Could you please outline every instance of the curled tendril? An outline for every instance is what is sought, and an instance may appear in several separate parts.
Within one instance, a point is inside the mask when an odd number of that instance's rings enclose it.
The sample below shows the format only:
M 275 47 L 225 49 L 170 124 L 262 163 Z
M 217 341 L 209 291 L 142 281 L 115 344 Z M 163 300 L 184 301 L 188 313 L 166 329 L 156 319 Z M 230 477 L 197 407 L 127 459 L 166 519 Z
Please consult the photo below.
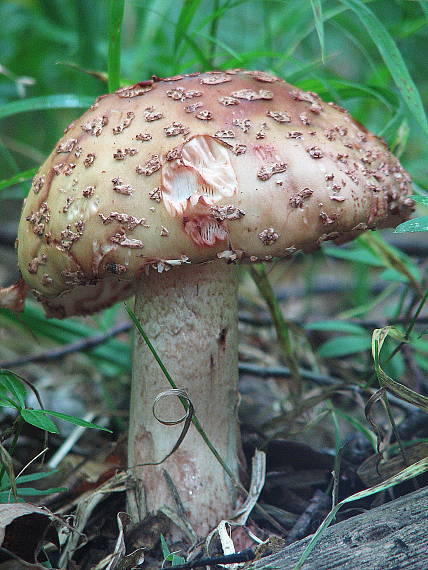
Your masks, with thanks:
M 194 415 L 194 407 L 189 396 L 185 390 L 176 388 L 178 389 L 169 389 L 158 394 L 153 401 L 152 412 L 155 419 L 164 425 L 169 426 L 177 425 L 184 422 L 184 423 L 181 433 L 171 451 L 163 458 L 159 461 L 155 462 L 150 462 L 138 464 L 131 467 L 128 469 L 151 465 L 159 465 L 166 461 L 179 447 L 184 439 L 188 431 Z M 173 420 L 165 420 L 159 417 L 156 413 L 156 407 L 160 400 L 172 396 L 178 397 L 183 404 L 186 411 L 180 418 Z
M 158 394 L 153 401 L 152 412 L 157 421 L 164 425 L 168 426 L 177 425 L 184 422 L 188 419 L 190 421 L 194 413 L 194 408 L 192 403 L 187 393 L 184 389 L 169 389 Z M 180 418 L 173 420 L 165 420 L 159 417 L 156 412 L 156 405 L 163 399 L 170 396 L 175 396 L 181 399 L 184 399 L 187 404 L 187 408 L 184 414 Z

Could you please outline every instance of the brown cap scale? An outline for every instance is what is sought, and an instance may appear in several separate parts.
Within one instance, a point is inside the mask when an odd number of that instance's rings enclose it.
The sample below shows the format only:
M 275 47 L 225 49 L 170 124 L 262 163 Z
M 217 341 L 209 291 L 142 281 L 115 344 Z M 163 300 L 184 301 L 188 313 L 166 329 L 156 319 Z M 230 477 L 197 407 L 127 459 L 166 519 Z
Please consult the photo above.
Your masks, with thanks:
M 136 292 L 135 311 L 177 384 L 187 388 L 201 423 L 235 476 L 238 470 L 239 437 L 236 419 L 237 345 L 236 277 L 230 261 L 260 261 L 315 249 L 325 240 L 345 241 L 370 228 L 393 226 L 409 216 L 413 207 L 409 177 L 382 141 L 357 124 L 343 109 L 323 101 L 314 93 L 301 91 L 278 78 L 259 71 L 234 70 L 147 80 L 97 99 L 93 106 L 70 126 L 36 176 L 23 210 L 18 239 L 19 264 L 24 281 L 6 291 L 4 304 L 22 304 L 26 286 L 31 288 L 49 315 L 59 317 L 94 312 Z M 174 503 L 168 485 L 163 479 L 162 468 L 169 472 L 185 506 L 191 524 L 202 534 L 233 510 L 234 497 L 230 483 L 193 427 L 173 456 L 160 466 L 133 470 L 137 491 L 129 503 L 135 519 Z M 165 389 L 165 380 L 142 342 L 137 339 L 134 362 L 129 445 L 129 466 L 161 460 L 173 447 L 180 433 L 180 426 L 163 427 L 153 416 L 150 408 L 158 393 Z

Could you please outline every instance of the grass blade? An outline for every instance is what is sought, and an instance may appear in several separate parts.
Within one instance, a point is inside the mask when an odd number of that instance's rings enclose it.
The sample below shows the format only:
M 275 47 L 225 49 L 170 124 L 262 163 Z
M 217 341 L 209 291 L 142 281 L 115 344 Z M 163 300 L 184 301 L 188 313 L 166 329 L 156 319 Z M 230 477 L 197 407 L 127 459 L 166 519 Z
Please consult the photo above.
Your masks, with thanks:
M 426 133 L 428 133 L 428 123 L 421 98 L 417 88 L 411 77 L 403 58 L 396 44 L 382 23 L 366 4 L 359 0 L 341 0 L 341 2 L 356 14 L 377 47 L 390 73 L 409 109 Z
M 24 182 L 30 179 L 34 176 L 38 169 L 38 166 L 18 173 L 11 177 L 0 181 L 0 191 L 11 186 Z
M 176 26 L 175 32 L 174 47 L 174 51 L 176 51 L 180 44 L 183 38 L 188 35 L 188 30 L 191 23 L 198 9 L 200 4 L 200 0 L 194 0 L 190 2 L 183 2 L 183 3 Z
M 293 570 L 298 570 L 303 567 L 309 556 L 322 537 L 323 532 L 331 524 L 340 508 L 345 504 L 367 497 L 390 488 L 396 485 L 420 475 L 428 470 L 428 458 L 425 458 L 404 469 L 395 475 L 378 484 L 367 489 L 356 493 L 340 501 L 330 512 L 324 520 L 306 547 L 299 560 L 293 568 Z
M 320 45 L 321 51 L 321 59 L 324 64 L 325 60 L 325 54 L 324 29 L 322 11 L 322 4 L 321 0 L 311 0 L 312 10 L 313 10 L 315 27 L 318 37 Z
M 109 34 L 108 57 L 108 84 L 109 92 L 113 92 L 119 88 L 120 84 L 120 66 L 121 30 L 124 12 L 125 0 L 109 0 Z
M 277 298 L 271 285 L 264 264 L 259 266 L 250 268 L 250 274 L 261 296 L 268 306 L 275 328 L 279 345 L 286 363 L 290 370 L 292 382 L 290 385 L 290 390 L 293 397 L 298 397 L 301 393 L 302 388 L 300 372 L 293 348 L 289 325 L 284 318 L 282 311 Z
M 428 23 L 428 5 L 426 2 L 426 0 L 419 0 L 419 2 L 421 9 L 423 12 L 426 18 L 426 19 Z
M 93 102 L 93 97 L 84 96 L 80 96 L 73 94 L 59 94 L 55 95 L 51 95 L 24 99 L 16 101 L 0 106 L 0 119 L 24 112 L 66 108 L 88 108 Z

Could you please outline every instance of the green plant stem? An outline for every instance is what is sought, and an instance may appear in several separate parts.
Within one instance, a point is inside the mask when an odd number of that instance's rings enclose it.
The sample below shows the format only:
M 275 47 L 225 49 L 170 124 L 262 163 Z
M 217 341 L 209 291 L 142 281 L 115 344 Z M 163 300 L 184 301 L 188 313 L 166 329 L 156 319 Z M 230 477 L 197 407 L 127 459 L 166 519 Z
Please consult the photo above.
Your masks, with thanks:
M 11 458 L 12 457 L 13 457 L 20 434 L 21 434 L 23 422 L 21 420 L 19 416 L 15 421 L 14 424 L 14 434 L 13 439 L 11 443 L 10 448 L 8 452 Z M 6 470 L 5 465 L 2 465 L 0 472 L 0 482 L 2 481 Z
M 333 474 L 332 499 L 332 507 L 338 504 L 339 500 L 339 489 L 340 473 L 341 461 L 344 448 L 343 447 L 343 443 L 340 434 L 340 428 L 337 416 L 333 404 L 329 399 L 328 404 L 334 427 L 335 439 L 335 454 Z
M 417 308 L 406 329 L 404 336 L 404 341 L 399 343 L 390 354 L 384 363 L 388 362 L 398 353 L 405 342 L 409 340 L 412 331 L 417 321 L 419 315 L 424 305 L 428 299 L 428 289 L 427 289 L 419 303 Z
M 399 446 L 400 452 L 402 456 L 405 467 L 409 466 L 408 456 L 404 447 L 393 415 L 391 409 L 390 404 L 388 398 L 388 393 L 386 390 L 385 392 L 383 400 L 385 407 L 386 412 L 390 423 L 392 427 L 393 432 Z M 382 387 L 383 385 L 379 376 L 379 382 Z
M 109 0 L 109 33 L 108 56 L 108 84 L 109 92 L 113 92 L 119 88 L 120 84 L 120 58 L 121 28 L 123 19 L 125 0 Z
M 291 389 L 293 397 L 297 398 L 301 393 L 302 387 L 301 376 L 296 358 L 293 351 L 290 335 L 289 326 L 284 317 L 280 306 L 267 275 L 264 264 L 259 266 L 250 268 L 251 275 L 261 295 L 267 304 L 270 311 L 283 357 L 290 370 L 292 382 L 290 389 Z

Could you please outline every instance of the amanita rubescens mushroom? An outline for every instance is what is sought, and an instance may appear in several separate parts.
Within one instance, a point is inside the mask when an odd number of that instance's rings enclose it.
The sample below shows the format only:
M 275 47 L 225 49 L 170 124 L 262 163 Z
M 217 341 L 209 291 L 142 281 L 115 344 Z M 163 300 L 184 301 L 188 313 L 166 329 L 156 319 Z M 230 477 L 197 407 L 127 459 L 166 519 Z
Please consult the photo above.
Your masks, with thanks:
M 236 416 L 237 390 L 237 322 L 235 261 L 257 262 L 313 250 L 326 240 L 345 241 L 368 229 L 397 225 L 412 211 L 409 177 L 383 142 L 355 122 L 343 109 L 261 71 L 230 70 L 144 81 L 98 98 L 94 105 L 70 126 L 36 176 L 23 210 L 18 239 L 19 266 L 24 281 L 6 291 L 9 303 L 22 301 L 25 287 L 30 287 L 49 315 L 61 318 L 92 313 L 136 293 L 135 312 L 177 384 L 187 389 L 201 423 L 232 471 L 237 474 L 239 439 Z M 232 514 L 235 497 L 228 479 L 192 425 L 180 448 L 163 464 L 133 470 L 140 492 L 140 516 L 175 503 L 161 470 L 167 469 L 196 530 L 203 534 L 220 519 Z M 172 448 L 182 427 L 161 425 L 151 414 L 155 395 L 168 388 L 160 369 L 138 337 L 135 348 L 129 443 L 129 465 L 160 461 Z

